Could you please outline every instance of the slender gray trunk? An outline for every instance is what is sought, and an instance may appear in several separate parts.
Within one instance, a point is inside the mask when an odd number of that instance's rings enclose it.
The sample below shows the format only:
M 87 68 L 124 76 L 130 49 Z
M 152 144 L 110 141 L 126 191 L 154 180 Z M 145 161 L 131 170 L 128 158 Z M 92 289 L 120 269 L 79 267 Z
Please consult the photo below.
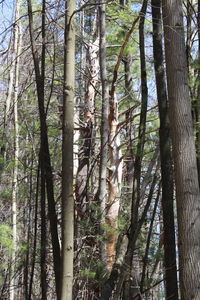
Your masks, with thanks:
M 61 262 L 62 266 L 61 285 L 61 300 L 72 300 L 73 282 L 73 268 L 74 246 L 74 208 L 73 185 L 73 145 L 74 123 L 74 99 L 75 77 L 75 19 L 72 15 L 75 9 L 75 0 L 70 0 L 65 2 L 65 33 L 64 56 L 64 80 L 63 103 L 63 126 L 62 163 L 62 255 Z
M 14 42 L 13 57 L 12 57 L 14 65 L 13 75 L 14 79 L 14 93 L 12 89 L 10 92 L 13 96 L 14 118 L 14 132 L 15 130 L 14 139 L 14 162 L 13 179 L 12 202 L 12 215 L 13 237 L 13 244 L 11 272 L 10 277 L 11 275 L 10 288 L 10 300 L 14 300 L 16 296 L 16 283 L 15 273 L 16 263 L 17 241 L 17 207 L 18 185 L 18 170 L 19 148 L 19 134 L 18 111 L 18 104 L 19 82 L 19 58 L 21 50 L 21 35 L 20 22 L 16 22 L 14 28 L 14 32 L 13 36 L 14 38 Z M 19 18 L 20 0 L 16 0 L 16 5 L 15 20 L 18 20 Z M 13 90 L 13 85 L 12 88 Z
M 101 148 L 99 176 L 99 200 L 101 208 L 101 233 L 103 233 L 104 229 L 103 227 L 105 223 L 105 213 L 107 197 L 107 171 L 108 149 L 109 127 L 108 117 L 109 115 L 109 89 L 107 76 L 106 65 L 106 55 L 105 51 L 106 47 L 105 32 L 105 4 L 101 4 L 99 8 L 99 15 L 100 21 L 99 19 L 100 33 L 99 55 L 100 63 L 100 70 L 102 89 L 102 110 L 101 133 Z M 105 244 L 102 243 L 101 252 L 102 261 L 106 262 L 106 253 Z

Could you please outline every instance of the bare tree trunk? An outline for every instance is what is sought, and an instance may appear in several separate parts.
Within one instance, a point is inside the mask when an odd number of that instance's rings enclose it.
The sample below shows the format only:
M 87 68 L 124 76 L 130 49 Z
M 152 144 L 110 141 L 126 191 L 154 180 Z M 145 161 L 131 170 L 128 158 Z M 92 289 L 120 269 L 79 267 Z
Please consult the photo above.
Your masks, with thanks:
M 25 254 L 24 261 L 24 276 L 23 274 L 24 280 L 24 299 L 26 300 L 30 299 L 28 297 L 29 290 L 28 289 L 30 273 L 30 256 L 31 250 L 30 252 L 31 244 L 31 238 L 32 224 L 32 220 L 33 216 L 32 213 L 33 209 L 32 209 L 33 191 L 33 162 L 34 158 L 33 151 L 34 153 L 33 147 L 31 151 L 30 168 L 30 174 L 27 179 L 27 183 L 29 186 L 29 195 L 27 199 L 27 204 L 25 209 L 25 213 L 26 217 L 24 223 L 25 232 L 26 236 L 26 243 L 28 246 L 28 248 Z M 26 141 L 28 145 L 29 140 L 27 135 Z M 27 159 L 26 165 L 28 165 L 29 160 Z M 26 168 L 25 167 L 25 172 L 27 172 Z
M 40 211 L 41 219 L 41 242 L 40 255 L 41 281 L 41 291 L 42 289 L 41 298 L 42 300 L 46 300 L 47 298 L 47 285 L 46 276 L 47 278 L 46 269 L 46 245 L 47 241 L 46 234 L 46 196 L 45 185 L 45 181 L 44 164 L 41 158 L 40 159 L 41 172 L 40 197 L 40 205 L 41 213 Z M 42 155 L 39 156 L 42 157 Z
M 89 72 L 88 77 L 89 79 L 85 95 L 85 102 L 87 103 L 82 104 L 83 108 L 84 120 L 86 125 L 81 128 L 81 137 L 83 141 L 79 151 L 79 164 L 77 173 L 76 184 L 76 194 L 77 208 L 80 218 L 87 217 L 88 210 L 88 206 L 91 197 L 89 197 L 88 192 L 88 176 L 90 157 L 92 150 L 93 129 L 94 125 L 94 102 L 96 91 L 96 85 L 98 81 L 99 63 L 98 53 L 99 51 L 99 38 L 97 37 L 95 41 L 92 40 L 88 47 L 87 62 Z M 92 37 L 96 33 L 92 32 Z
M 54 197 L 53 177 L 49 147 L 48 136 L 48 130 L 46 122 L 46 118 L 45 103 L 44 104 L 45 96 L 44 90 L 45 84 L 44 72 L 45 64 L 45 43 L 43 43 L 42 51 L 42 55 L 41 70 L 40 69 L 40 63 L 38 53 L 35 42 L 33 26 L 33 17 L 31 0 L 26 1 L 28 5 L 29 27 L 30 39 L 35 72 L 37 92 L 40 123 L 41 149 L 43 157 L 45 174 L 46 188 L 47 192 L 48 208 L 48 213 L 50 222 L 51 240 L 52 238 L 53 256 L 54 267 L 56 286 L 56 293 L 58 297 L 60 293 L 60 248 L 58 236 L 57 223 L 57 218 Z M 42 28 L 45 30 L 45 27 Z
M 126 133 L 128 144 L 126 154 L 127 152 L 126 163 L 126 181 L 125 183 L 127 187 L 127 195 L 128 203 L 131 203 L 132 193 L 132 188 L 134 168 L 134 156 L 133 145 L 132 141 L 133 133 L 134 128 L 131 119 L 132 113 L 133 113 L 131 109 L 129 107 L 129 109 L 126 113 L 126 118 L 127 122 L 126 129 Z M 130 97 L 130 107 L 132 104 L 132 90 L 131 92 L 132 86 L 131 63 L 131 58 L 130 56 L 126 56 L 123 60 L 124 65 L 125 77 L 125 87 L 127 96 Z M 134 253 L 133 260 L 134 269 L 132 272 L 132 283 L 131 283 L 134 287 L 132 290 L 132 297 L 136 296 L 139 292 L 140 272 L 139 262 L 138 255 Z M 124 284 L 123 297 L 126 298 L 126 284 Z M 145 190 L 147 186 L 145 186 L 143 190 Z M 145 193 L 141 191 L 141 195 Z M 151 175 L 151 170 L 150 173 Z M 146 174 L 147 175 L 148 171 Z
M 100 32 L 99 56 L 100 62 L 100 70 L 102 89 L 102 108 L 101 131 L 101 143 L 100 158 L 99 181 L 99 200 L 101 208 L 101 228 L 100 232 L 102 233 L 104 232 L 106 208 L 107 196 L 107 170 L 108 150 L 109 128 L 108 118 L 109 114 L 109 89 L 107 76 L 106 63 L 106 55 L 105 48 L 106 50 L 105 29 L 105 4 L 101 4 L 99 8 L 99 14 L 100 22 L 99 20 Z M 106 262 L 106 251 L 105 244 L 102 243 L 101 248 L 101 256 L 103 261 Z
M 19 134 L 18 111 L 18 104 L 19 82 L 19 57 L 21 50 L 21 35 L 20 22 L 16 22 L 14 28 L 14 42 L 13 57 L 12 57 L 14 65 L 13 76 L 14 74 L 14 91 L 13 95 L 14 119 L 14 132 L 15 130 L 14 139 L 14 164 L 13 179 L 12 202 L 12 214 L 13 236 L 13 244 L 11 272 L 10 291 L 10 300 L 14 300 L 16 295 L 16 284 L 17 282 L 15 276 L 16 259 L 17 243 L 17 204 L 18 182 L 18 170 L 19 148 Z M 19 20 L 19 16 L 20 0 L 16 0 L 16 5 L 15 20 Z M 12 94 L 11 89 L 10 93 Z
M 200 299 L 200 290 L 197 278 L 200 278 L 200 262 L 199 258 L 200 248 L 200 220 L 199 216 L 200 206 L 200 198 L 197 166 L 195 145 L 193 133 L 193 128 L 191 110 L 191 106 L 189 97 L 188 78 L 187 70 L 186 51 L 184 40 L 184 35 L 182 11 L 182 1 L 178 0 L 163 0 L 163 16 L 166 62 L 167 77 L 169 101 L 170 125 L 172 136 L 173 156 L 174 160 L 176 191 L 178 228 L 179 252 L 180 285 L 181 297 L 182 300 L 194 299 L 195 300 Z
M 62 264 L 61 287 L 61 300 L 72 300 L 73 278 L 74 231 L 74 209 L 73 186 L 73 152 L 74 112 L 74 103 L 75 59 L 75 18 L 72 16 L 75 9 L 75 0 L 70 0 L 65 2 L 65 33 L 64 56 L 64 71 L 63 116 L 63 134 L 62 157 L 62 258 L 61 262 Z
M 132 188 L 133 176 L 134 155 L 132 147 L 132 138 L 133 132 L 131 118 L 132 112 L 131 107 L 132 103 L 131 99 L 132 93 L 131 88 L 132 90 L 132 81 L 133 81 L 131 73 L 131 56 L 127 56 L 123 58 L 125 77 L 125 83 L 126 95 L 131 98 L 130 99 L 130 107 L 126 113 L 126 118 L 127 122 L 126 129 L 126 134 L 128 142 L 127 151 L 127 155 L 126 159 L 127 159 L 126 165 L 127 173 L 126 177 L 127 189 L 127 197 L 131 199 Z
M 140 19 L 139 30 L 140 55 L 141 77 L 141 98 L 142 96 L 141 105 L 140 121 L 139 130 L 137 148 L 135 156 L 134 166 L 133 185 L 132 195 L 131 214 L 131 220 L 129 236 L 128 235 L 129 240 L 128 244 L 127 251 L 125 258 L 125 262 L 128 267 L 128 275 L 126 279 L 125 286 L 125 294 L 126 292 L 125 298 L 130 299 L 131 295 L 130 280 L 134 253 L 135 249 L 135 245 L 138 233 L 139 209 L 141 192 L 140 189 L 141 189 L 140 184 L 143 153 L 145 140 L 146 124 L 147 107 L 148 95 L 147 81 L 146 66 L 145 54 L 144 31 L 144 26 L 145 18 L 147 7 L 147 0 L 144 0 L 141 11 L 143 14 Z
M 192 38 L 192 14 L 193 12 L 192 1 L 188 0 L 186 2 L 187 8 L 187 16 L 186 14 L 187 24 L 186 41 L 186 55 L 188 71 L 190 71 L 191 56 Z
M 15 39 L 16 33 L 16 28 L 17 24 L 14 25 L 13 42 L 14 46 L 12 60 L 11 58 L 11 62 L 9 74 L 9 84 L 8 89 L 5 106 L 4 119 L 4 129 L 6 132 L 6 127 L 8 126 L 7 122 L 8 122 L 9 115 L 11 115 L 11 100 L 13 92 L 14 78 L 15 69 L 15 65 L 16 53 L 14 53 L 16 45 L 16 37 Z M 17 9 L 18 2 L 17 0 L 16 3 L 16 7 Z M 19 15 L 19 10 L 18 12 L 18 17 Z M 17 11 L 16 12 L 17 14 Z
M 115 263 L 113 264 L 112 269 L 110 275 L 108 279 L 105 283 L 102 290 L 101 300 L 106 300 L 110 299 L 111 296 L 117 282 L 117 292 L 115 292 L 115 298 L 120 296 L 122 286 L 124 282 L 124 278 L 127 277 L 127 265 L 129 266 L 131 264 L 130 261 L 132 261 L 129 254 L 133 255 L 133 253 L 130 249 L 130 237 L 129 239 L 129 246 L 128 244 L 129 251 L 127 250 L 128 253 L 126 253 L 125 258 L 125 263 L 122 258 L 121 260 L 117 259 Z M 113 100 L 115 92 L 115 91 L 118 74 L 119 67 L 122 60 L 123 59 L 124 51 L 129 40 L 134 30 L 136 25 L 139 20 L 144 20 L 144 11 L 146 11 L 146 0 L 144 4 L 142 7 L 138 17 L 135 18 L 130 29 L 127 33 L 125 37 L 125 39 L 122 45 L 121 46 L 117 61 L 113 72 L 113 78 L 111 86 L 110 95 L 110 96 Z M 143 111 L 144 113 L 145 106 L 144 101 L 143 104 Z M 134 244 L 135 246 L 135 239 L 132 243 L 132 245 Z M 126 269 L 124 269 L 124 266 L 126 266 Z M 144 114 L 143 117 L 144 119 Z
M 47 280 L 46 267 L 46 196 L 45 175 L 45 170 L 44 159 L 45 161 L 44 153 L 42 135 L 41 135 L 39 159 L 40 160 L 41 176 L 40 198 L 40 202 L 41 206 L 40 205 L 41 213 L 41 246 L 40 257 L 41 279 L 42 300 L 46 300 L 47 298 L 47 285 L 46 278 Z M 45 70 L 45 66 L 46 44 L 46 30 L 45 26 L 46 18 L 46 0 L 43 0 L 42 5 L 42 58 L 41 71 L 41 75 L 43 79 L 43 88 L 44 90 Z
M 109 169 L 109 191 L 108 200 L 106 208 L 106 223 L 108 226 L 107 242 L 108 256 L 108 268 L 111 270 L 115 260 L 117 236 L 116 232 L 117 228 L 117 221 L 119 208 L 120 188 L 121 183 L 122 179 L 122 156 L 120 146 L 120 141 L 118 131 L 119 128 L 118 123 L 118 105 L 115 93 L 116 87 L 119 68 L 121 62 L 123 58 L 124 51 L 137 23 L 139 19 L 143 17 L 143 12 L 141 9 L 140 15 L 134 20 L 130 29 L 125 36 L 125 38 L 120 50 L 117 61 L 115 65 L 113 73 L 113 77 L 110 90 L 109 104 L 110 108 L 109 117 L 109 158 L 111 165 Z
M 33 238 L 34 236 L 33 245 L 33 249 L 31 255 L 31 263 L 30 278 L 29 287 L 27 293 L 28 293 L 27 296 L 26 300 L 31 300 L 32 298 L 33 281 L 35 269 L 36 258 L 37 242 L 38 224 L 38 203 L 39 189 L 40 181 L 39 183 L 40 177 L 40 160 L 39 163 L 37 173 L 36 189 L 35 198 L 35 210 L 34 219 L 34 223 Z
M 165 271 L 166 293 L 166 298 L 173 299 L 178 299 L 177 273 L 176 260 L 176 255 L 175 232 L 174 223 L 173 190 L 174 186 L 173 181 L 172 155 L 171 150 L 171 144 L 169 122 L 167 93 L 166 88 L 164 66 L 163 60 L 162 37 L 161 12 L 161 5 L 160 0 L 151 0 L 152 8 L 153 37 L 154 66 L 155 70 L 156 83 L 160 120 L 160 131 L 159 129 L 160 147 L 161 173 L 162 177 L 162 205 L 163 215 L 164 237 L 164 261 Z
M 110 271 L 115 260 L 117 236 L 117 222 L 119 207 L 119 200 L 120 186 L 122 178 L 122 156 L 120 148 L 120 142 L 118 130 L 118 105 L 114 90 L 110 94 L 109 98 L 107 79 L 105 63 L 106 63 L 105 44 L 105 6 L 103 5 L 99 8 L 100 16 L 100 59 L 102 87 L 102 136 L 101 152 L 100 175 L 100 188 L 102 191 L 104 198 L 103 200 L 101 196 L 101 203 L 103 222 L 107 225 L 105 235 L 106 239 L 104 252 L 104 260 L 108 269 Z M 107 144 L 109 141 L 109 159 L 108 186 L 109 190 L 107 198 L 106 196 L 106 168 L 108 156 L 107 152 L 108 148 Z M 102 179 L 102 170 L 104 170 L 105 174 Z M 104 187 L 101 186 L 104 181 Z
M 118 226 L 117 221 L 118 223 L 118 217 L 120 202 L 120 197 L 122 178 L 122 170 L 123 164 L 122 153 L 120 147 L 120 138 L 118 130 L 119 129 L 118 124 L 119 126 L 118 115 L 118 102 L 115 95 L 110 95 L 110 99 L 109 128 L 109 163 L 110 167 L 109 168 L 108 185 L 109 189 L 108 200 L 106 206 L 106 216 L 105 216 L 107 227 L 106 237 L 107 255 L 107 266 L 110 271 L 114 263 L 116 254 L 117 232 Z
M 198 34 L 198 54 L 199 52 L 198 59 L 198 64 L 197 77 L 196 81 L 197 87 L 195 97 L 195 113 L 196 131 L 196 142 L 197 160 L 198 174 L 199 182 L 200 185 L 200 64 L 199 66 L 200 62 L 200 0 L 198 0 L 198 11 L 197 16 Z

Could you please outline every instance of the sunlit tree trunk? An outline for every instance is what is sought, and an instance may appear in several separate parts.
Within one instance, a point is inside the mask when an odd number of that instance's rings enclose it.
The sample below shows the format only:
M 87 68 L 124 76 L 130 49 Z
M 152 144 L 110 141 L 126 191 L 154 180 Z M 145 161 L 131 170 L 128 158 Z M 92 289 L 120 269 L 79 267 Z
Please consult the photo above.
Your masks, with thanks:
M 61 285 L 61 300 L 72 300 L 73 276 L 74 232 L 74 208 L 73 185 L 73 146 L 74 118 L 73 120 L 74 112 L 74 97 L 75 65 L 75 19 L 72 15 L 75 9 L 75 0 L 70 0 L 65 2 L 65 32 L 64 55 L 64 71 L 63 116 L 63 134 L 62 157 L 62 257 L 61 262 L 62 266 Z
M 18 111 L 18 104 L 19 82 L 19 62 L 20 64 L 19 58 L 21 51 L 21 33 L 20 22 L 15 22 L 14 29 L 14 43 L 13 56 L 12 58 L 14 65 L 13 75 L 14 79 L 14 91 L 10 94 L 13 95 L 14 120 L 14 162 L 13 179 L 12 202 L 12 215 L 13 237 L 13 245 L 11 267 L 11 272 L 10 277 L 11 275 L 10 288 L 10 300 L 15 300 L 16 294 L 16 287 L 17 281 L 15 277 L 16 260 L 17 242 L 17 206 L 18 184 L 18 170 L 19 148 L 19 134 Z M 18 20 L 19 18 L 20 1 L 18 0 L 16 2 L 15 20 Z
M 117 221 L 118 223 L 118 217 L 120 202 L 120 197 L 122 178 L 122 168 L 123 164 L 122 153 L 120 147 L 120 138 L 118 130 L 119 130 L 118 111 L 118 102 L 115 94 L 110 96 L 110 100 L 109 127 L 109 163 L 108 189 L 109 187 L 108 200 L 106 206 L 106 213 L 105 217 L 107 226 L 106 238 L 107 254 L 107 266 L 110 271 L 115 260 L 116 252 L 117 232 L 118 226 Z
M 85 99 L 85 103 L 81 103 L 83 116 L 82 120 L 85 126 L 80 125 L 81 138 L 83 141 L 81 146 L 79 150 L 79 164 L 77 172 L 76 185 L 76 197 L 77 207 L 78 213 L 81 218 L 86 217 L 88 210 L 88 206 L 90 202 L 91 198 L 88 194 L 88 181 L 89 165 L 92 149 L 94 122 L 94 117 L 95 105 L 94 103 L 96 91 L 96 86 L 98 82 L 99 63 L 99 59 L 98 55 L 99 51 L 99 37 L 97 37 L 94 42 L 93 40 L 89 43 L 87 55 L 88 77 L 88 83 L 86 88 Z M 92 31 L 92 36 L 95 36 L 95 32 Z
M 122 288 L 125 278 L 127 278 L 130 268 L 127 266 L 130 266 L 132 259 L 130 259 L 130 251 L 132 256 L 134 251 L 127 250 L 125 255 L 125 250 L 123 246 L 120 250 L 121 254 L 117 258 L 116 262 L 112 265 L 112 269 L 108 280 L 104 283 L 102 291 L 101 300 L 109 300 L 117 283 L 117 287 L 114 294 L 115 299 L 119 299 L 117 298 L 120 297 Z M 135 18 L 129 31 L 126 33 L 124 41 L 120 48 L 120 49 L 117 61 L 115 65 L 113 73 L 113 77 L 111 86 L 110 93 L 111 102 L 114 98 L 117 80 L 118 75 L 119 67 L 124 55 L 124 51 L 126 47 L 138 21 L 144 19 L 144 11 L 146 11 L 146 7 L 147 1 L 143 1 L 145 2 L 140 11 L 139 16 Z M 130 238 L 128 247 L 125 240 L 124 242 L 124 246 L 130 248 Z M 143 110 L 146 108 L 145 104 L 143 104 Z M 131 243 L 135 245 L 135 240 Z M 111 104 L 112 110 L 113 108 Z M 125 260 L 124 257 L 125 256 Z
M 184 35 L 182 11 L 182 1 L 178 0 L 163 0 L 163 16 L 166 62 L 167 79 L 169 102 L 170 126 L 172 134 L 173 157 L 174 161 L 176 190 L 178 228 L 180 284 L 181 300 L 195 299 L 194 300 L 200 299 L 200 290 L 198 278 L 200 278 L 200 220 L 199 216 L 200 206 L 200 199 L 196 155 L 191 110 L 191 106 L 189 96 L 187 63 L 186 56 L 186 49 L 184 39 Z
M 132 89 L 133 80 L 131 70 L 132 61 L 132 57 L 131 55 L 127 55 L 123 58 L 125 77 L 125 84 L 126 96 L 131 99 L 129 100 L 130 101 L 129 108 L 126 112 L 126 135 L 127 143 L 126 160 L 125 158 L 126 166 L 126 172 L 125 183 L 127 191 L 127 199 L 129 204 L 131 202 L 132 194 L 132 188 L 134 168 L 134 157 L 133 144 L 132 140 L 135 129 L 132 122 L 131 118 L 133 114 L 133 109 L 131 109 L 131 105 L 133 108 L 133 104 L 132 100 L 134 99 Z M 138 256 L 136 253 L 133 257 L 133 261 L 134 269 L 132 279 L 132 286 L 135 286 L 132 290 L 132 297 L 136 296 L 139 292 L 140 271 L 139 266 L 139 261 Z M 125 298 L 126 296 L 126 284 L 125 283 L 124 288 L 123 292 Z
M 101 233 L 103 233 L 105 228 L 105 214 L 107 198 L 107 171 L 108 149 L 109 127 L 108 119 L 109 113 L 109 90 L 107 74 L 106 65 L 106 54 L 105 49 L 106 51 L 105 28 L 105 4 L 101 4 L 99 8 L 99 14 L 100 22 L 99 20 L 100 34 L 99 54 L 100 64 L 100 70 L 102 89 L 102 108 L 101 131 L 101 143 L 100 158 L 99 181 L 99 201 L 101 209 Z M 105 243 L 101 243 L 101 256 L 102 260 L 106 263 L 107 259 Z

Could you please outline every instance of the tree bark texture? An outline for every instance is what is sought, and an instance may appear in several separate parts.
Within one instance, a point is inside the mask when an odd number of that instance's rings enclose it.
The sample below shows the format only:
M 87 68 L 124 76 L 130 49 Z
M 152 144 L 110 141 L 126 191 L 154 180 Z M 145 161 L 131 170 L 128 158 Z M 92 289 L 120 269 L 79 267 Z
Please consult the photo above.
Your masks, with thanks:
M 73 185 L 73 151 L 74 117 L 74 97 L 75 65 L 75 19 L 72 15 L 75 9 L 75 0 L 65 1 L 65 32 L 64 55 L 64 81 L 63 104 L 63 133 L 62 156 L 62 258 L 61 295 L 61 300 L 72 300 L 73 280 L 73 269 L 74 235 L 74 208 Z
M 109 129 L 109 165 L 108 188 L 109 186 L 108 200 L 106 206 L 106 216 L 105 216 L 107 227 L 106 239 L 107 249 L 107 266 L 110 271 L 115 260 L 116 253 L 117 233 L 118 226 L 117 221 L 118 223 L 118 217 L 120 202 L 120 195 L 122 180 L 122 173 L 123 161 L 122 152 L 120 148 L 120 138 L 118 130 L 118 122 L 119 124 L 118 115 L 118 102 L 115 95 L 110 97 Z
M 99 25 L 100 32 L 99 49 L 99 56 L 100 72 L 102 88 L 102 110 L 101 133 L 101 146 L 100 153 L 101 153 L 100 157 L 99 178 L 99 189 L 98 193 L 99 201 L 101 209 L 101 217 L 100 234 L 104 234 L 105 218 L 105 214 L 107 198 L 107 172 L 108 150 L 109 128 L 109 120 L 108 122 L 109 114 L 109 89 L 107 76 L 106 63 L 106 54 L 105 49 L 106 51 L 105 28 L 105 4 L 101 4 L 99 7 L 99 16 L 100 20 Z M 104 262 L 106 262 L 106 250 L 105 245 L 103 242 L 101 245 L 101 257 Z
M 83 107 L 84 120 L 86 125 L 80 129 L 81 137 L 83 141 L 79 151 L 79 164 L 77 172 L 76 183 L 76 197 L 78 216 L 79 214 L 80 218 L 86 217 L 86 212 L 88 212 L 88 205 L 90 201 L 90 196 L 89 198 L 87 189 L 88 181 L 88 176 L 90 157 L 92 150 L 93 129 L 94 125 L 94 109 L 95 107 L 94 102 L 96 91 L 96 84 L 98 83 L 99 61 L 98 55 L 99 49 L 99 39 L 97 36 L 97 39 L 89 44 L 87 56 L 87 60 L 89 72 L 88 77 L 89 77 L 88 84 L 86 90 L 85 97 L 85 103 L 80 103 Z
M 164 262 L 165 272 L 166 294 L 166 298 L 173 299 L 178 299 L 177 273 L 176 260 L 175 230 L 174 223 L 173 190 L 174 185 L 173 182 L 173 172 L 172 161 L 171 144 L 169 123 L 167 94 L 166 87 L 164 65 L 163 59 L 162 38 L 161 9 L 161 5 L 160 0 L 151 0 L 152 10 L 153 36 L 153 44 L 154 64 L 156 81 L 156 85 L 160 120 L 160 131 L 159 129 L 160 147 L 161 175 L 162 177 L 162 201 L 164 236 Z
M 19 17 L 20 1 L 18 0 L 16 1 L 15 18 L 16 23 L 14 27 L 13 40 L 13 54 L 12 58 L 13 70 L 11 65 L 14 87 L 14 91 L 12 85 L 11 90 L 9 88 L 8 97 L 10 92 L 10 98 L 12 98 L 12 94 L 13 96 L 14 117 L 13 115 L 14 122 L 14 128 L 15 132 L 14 139 L 14 163 L 13 176 L 12 199 L 12 221 L 13 243 L 13 248 L 11 258 L 11 267 L 10 278 L 11 276 L 10 283 L 10 300 L 14 300 L 16 296 L 16 290 L 17 282 L 15 276 L 16 255 L 17 251 L 17 234 L 18 236 L 17 227 L 17 216 L 18 182 L 19 162 L 18 164 L 19 154 L 19 132 L 18 109 L 18 105 L 19 83 L 19 65 L 20 61 L 19 58 L 21 51 L 21 41 L 22 43 L 21 34 L 21 30 L 20 26 L 21 26 L 20 22 L 18 21 Z M 8 113 L 6 110 L 6 114 Z M 10 74 L 11 77 L 11 71 Z M 10 88 L 10 84 L 9 87 Z
M 163 13 L 164 33 L 167 77 L 169 103 L 170 125 L 172 136 L 173 155 L 175 172 L 178 230 L 179 261 L 180 277 L 181 300 L 196 299 L 200 299 L 200 287 L 198 278 L 200 278 L 200 214 L 200 199 L 198 178 L 196 154 L 192 123 L 191 106 L 189 96 L 187 63 L 186 58 L 186 49 L 184 39 L 184 35 L 182 9 L 182 1 L 178 0 L 163 0 Z
M 200 0 L 198 0 L 198 10 L 197 17 L 198 35 L 198 48 L 199 54 L 198 58 L 197 77 L 196 81 L 197 81 L 196 85 L 197 85 L 195 96 L 195 109 L 194 107 L 195 113 L 196 131 L 196 142 L 197 160 L 198 173 L 199 181 L 199 185 L 200 183 Z

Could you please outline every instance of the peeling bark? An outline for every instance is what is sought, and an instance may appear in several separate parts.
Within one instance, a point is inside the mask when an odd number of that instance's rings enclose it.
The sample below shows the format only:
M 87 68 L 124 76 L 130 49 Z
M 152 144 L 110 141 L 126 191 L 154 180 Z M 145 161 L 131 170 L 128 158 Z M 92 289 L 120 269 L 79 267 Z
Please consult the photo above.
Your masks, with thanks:
M 93 134 L 94 120 L 94 111 L 95 107 L 94 103 L 96 92 L 96 86 L 98 81 L 99 63 L 98 53 L 99 51 L 99 38 L 89 44 L 87 58 L 89 73 L 88 78 L 89 76 L 87 88 L 85 96 L 86 101 L 85 105 L 83 102 L 83 108 L 82 108 L 84 116 L 85 126 L 81 128 L 80 133 L 80 137 L 83 141 L 79 151 L 79 164 L 77 172 L 76 181 L 76 196 L 77 210 L 80 217 L 84 217 L 85 214 L 88 210 L 88 205 L 90 201 L 90 196 L 89 198 L 87 188 L 88 178 L 89 164 L 92 147 Z
M 110 103 L 109 126 L 109 155 L 108 190 L 108 198 L 106 206 L 106 212 L 105 219 L 108 226 L 106 235 L 107 243 L 106 241 L 107 251 L 107 266 L 110 271 L 115 260 L 116 252 L 116 246 L 118 234 L 117 232 L 118 228 L 118 216 L 120 204 L 120 196 L 122 180 L 122 175 L 123 161 L 122 152 L 120 148 L 120 138 L 118 130 L 118 102 L 115 95 L 114 98 L 110 98 Z

